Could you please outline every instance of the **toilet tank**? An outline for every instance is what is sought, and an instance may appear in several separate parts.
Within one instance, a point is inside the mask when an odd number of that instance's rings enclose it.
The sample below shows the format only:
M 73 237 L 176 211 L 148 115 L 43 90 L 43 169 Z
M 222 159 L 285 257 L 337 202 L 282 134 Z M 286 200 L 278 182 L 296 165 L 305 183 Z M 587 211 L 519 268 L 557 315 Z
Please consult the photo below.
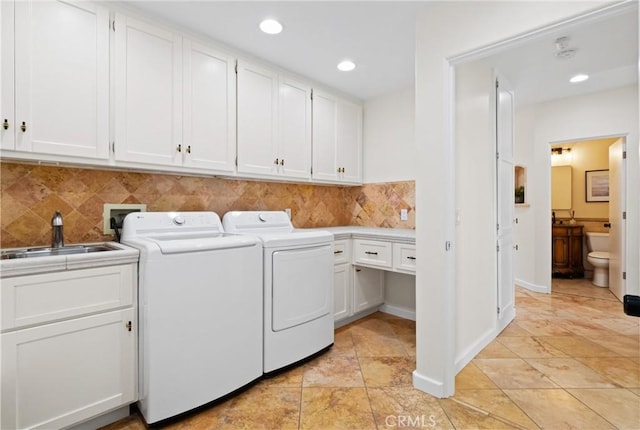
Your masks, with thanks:
M 598 251 L 609 252 L 609 233 L 591 232 L 586 232 L 586 241 L 589 252 Z

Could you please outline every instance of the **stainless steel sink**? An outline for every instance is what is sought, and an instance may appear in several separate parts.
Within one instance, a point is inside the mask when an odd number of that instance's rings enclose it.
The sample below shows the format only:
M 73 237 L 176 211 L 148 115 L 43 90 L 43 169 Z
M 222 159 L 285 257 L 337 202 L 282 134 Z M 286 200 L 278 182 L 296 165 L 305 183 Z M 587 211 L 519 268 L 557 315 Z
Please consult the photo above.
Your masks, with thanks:
M 10 250 L 2 251 L 0 255 L 0 260 L 8 259 L 29 258 L 49 256 L 54 256 L 80 254 L 98 252 L 119 250 L 118 248 L 105 244 L 94 244 L 90 245 L 84 245 L 66 246 L 58 248 L 44 247 L 40 247 L 24 249 Z

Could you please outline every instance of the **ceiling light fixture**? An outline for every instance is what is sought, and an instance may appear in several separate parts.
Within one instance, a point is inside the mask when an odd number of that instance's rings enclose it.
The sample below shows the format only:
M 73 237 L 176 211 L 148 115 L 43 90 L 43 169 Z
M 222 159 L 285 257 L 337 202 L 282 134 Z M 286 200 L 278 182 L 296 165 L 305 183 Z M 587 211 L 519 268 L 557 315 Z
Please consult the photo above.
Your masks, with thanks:
M 261 30 L 265 33 L 270 35 L 279 34 L 283 29 L 283 25 L 274 19 L 266 19 L 261 22 L 259 26 Z
M 576 83 L 585 81 L 589 79 L 589 76 L 585 74 L 578 74 L 570 78 L 570 82 L 572 83 Z
M 337 65 L 337 68 L 341 71 L 351 71 L 355 69 L 356 65 L 352 61 L 348 60 L 344 60 Z

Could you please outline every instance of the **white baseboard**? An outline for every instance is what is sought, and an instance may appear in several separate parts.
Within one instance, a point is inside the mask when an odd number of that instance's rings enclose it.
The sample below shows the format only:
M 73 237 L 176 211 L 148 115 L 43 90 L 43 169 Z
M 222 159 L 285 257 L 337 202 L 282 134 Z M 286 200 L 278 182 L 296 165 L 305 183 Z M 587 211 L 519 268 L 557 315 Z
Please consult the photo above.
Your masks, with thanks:
M 414 388 L 427 393 L 436 397 L 441 398 L 449 397 L 449 394 L 445 393 L 444 389 L 444 385 L 441 381 L 437 381 L 433 379 L 420 374 L 417 370 L 414 370 L 412 374 L 413 378 L 413 384 Z
M 351 316 L 334 322 L 334 329 L 336 329 L 343 326 L 372 314 L 380 310 L 379 306 L 357 313 Z
M 483 349 L 496 338 L 497 334 L 496 330 L 493 328 L 487 332 L 479 339 L 470 346 L 463 351 L 456 360 L 455 365 L 455 370 L 456 374 L 461 370 Z
M 548 294 L 551 292 L 549 287 L 541 286 L 530 283 L 519 279 L 515 279 L 514 283 L 518 286 L 522 287 L 531 291 L 539 293 L 544 293 Z
M 416 313 L 415 309 L 399 306 L 387 304 L 383 304 L 379 310 L 382 312 L 403 318 L 415 321 L 416 319 Z

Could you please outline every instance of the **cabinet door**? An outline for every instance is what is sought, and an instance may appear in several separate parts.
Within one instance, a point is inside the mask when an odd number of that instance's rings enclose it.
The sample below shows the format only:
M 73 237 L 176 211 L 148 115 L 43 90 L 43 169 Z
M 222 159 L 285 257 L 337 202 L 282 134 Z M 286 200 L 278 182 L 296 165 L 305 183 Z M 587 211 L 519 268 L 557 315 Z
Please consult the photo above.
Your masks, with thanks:
M 144 23 L 117 13 L 115 24 L 116 45 L 115 84 L 115 159 L 125 161 L 169 165 L 181 165 L 183 148 L 182 135 L 182 41 L 180 36 L 164 29 Z
M 234 171 L 236 136 L 235 63 L 235 59 L 230 56 L 189 40 L 185 39 L 183 45 L 184 81 L 184 165 L 190 167 L 230 172 Z
M 340 177 L 341 181 L 345 182 L 362 183 L 362 106 L 345 101 L 340 101 L 338 105 L 337 122 L 337 147 L 338 153 L 337 158 L 339 167 L 341 167 Z
M 352 270 L 350 264 L 342 264 L 334 266 L 334 305 L 333 309 L 334 317 L 334 322 L 348 317 L 352 315 L 351 308 L 351 283 L 351 276 Z
M 314 90 L 313 107 L 313 130 L 312 137 L 313 151 L 313 171 L 312 178 L 319 180 L 325 180 L 334 182 L 338 180 L 337 147 L 337 128 L 338 103 L 336 99 L 329 94 L 319 91 Z
M 135 347 L 137 340 L 135 326 L 130 332 L 126 325 L 130 321 L 135 324 L 135 311 L 130 308 L 2 334 L 2 382 L 1 393 L 2 421 L 0 427 L 4 429 L 43 428 L 62 428 L 92 417 L 117 407 L 136 401 L 136 364 Z
M 311 153 L 311 88 L 306 84 L 287 78 L 282 78 L 280 82 L 280 91 L 279 95 L 280 107 L 279 111 L 280 123 L 280 136 L 277 154 L 280 164 L 279 172 L 281 176 L 310 179 Z
M 0 125 L 0 149 L 6 149 L 11 150 L 15 149 L 15 131 L 14 98 L 14 3 L 11 1 L 2 1 L 0 4 L 0 118 L 2 125 Z
M 88 2 L 34 1 L 17 1 L 15 5 L 15 74 L 16 138 L 15 149 L 50 154 L 102 158 L 108 158 L 109 118 L 109 17 L 107 8 Z
M 278 75 L 273 71 L 244 62 L 238 60 L 237 89 L 237 130 L 238 172 L 265 175 L 277 175 L 279 165 L 275 163 L 276 155 L 278 116 Z
M 381 270 L 355 266 L 354 281 L 353 280 L 354 292 L 354 302 L 353 309 L 354 313 L 366 310 L 384 303 L 384 271 Z

